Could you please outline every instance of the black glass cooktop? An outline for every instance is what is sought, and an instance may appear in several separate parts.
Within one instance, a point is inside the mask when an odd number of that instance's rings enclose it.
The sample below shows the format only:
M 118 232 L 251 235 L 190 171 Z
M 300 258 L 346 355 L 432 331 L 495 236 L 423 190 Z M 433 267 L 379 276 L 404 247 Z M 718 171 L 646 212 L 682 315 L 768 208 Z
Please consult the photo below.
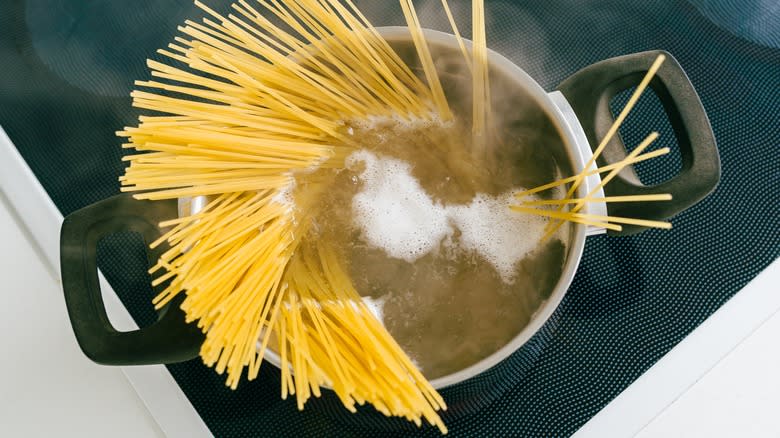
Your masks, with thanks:
M 652 49 L 671 51 L 688 73 L 708 113 L 719 145 L 723 172 L 721 184 L 709 198 L 674 219 L 672 231 L 648 231 L 634 237 L 589 237 L 581 266 L 566 298 L 545 328 L 524 347 L 494 369 L 466 383 L 443 391 L 451 407 L 445 418 L 452 436 L 563 436 L 573 433 L 755 276 L 780 254 L 780 12 L 758 2 L 697 1 L 487 1 L 489 46 L 517 63 L 548 90 L 582 67 L 613 56 Z M 0 2 L 0 122 L 63 214 L 118 193 L 117 177 L 122 173 L 120 142 L 113 133 L 137 118 L 128 96 L 134 79 L 146 77 L 144 59 L 172 39 L 177 24 L 200 15 L 189 1 L 13 0 Z M 355 415 L 346 414 L 331 394 L 310 402 L 302 413 L 297 411 L 293 400 L 280 401 L 277 370 L 266 365 L 257 381 L 243 383 L 236 392 L 225 388 L 222 377 L 195 361 L 167 367 L 211 430 L 216 436 L 437 436 L 436 429 L 414 429 L 403 422 L 387 421 L 365 410 Z M 154 321 L 142 251 L 131 235 L 119 234 L 100 246 L 100 267 L 140 326 Z M 661 129 L 663 145 L 675 144 L 657 98 L 645 96 L 621 132 L 626 143 L 636 143 L 652 130 Z M 361 1 L 357 3 L 377 26 L 404 24 L 396 2 Z M 660 182 L 680 168 L 679 157 L 650 162 L 638 170 L 645 183 Z M 437 0 L 416 3 L 424 26 L 447 31 L 447 22 Z M 450 1 L 462 24 L 468 23 L 469 3 Z M 227 2 L 214 0 L 208 3 L 225 8 Z

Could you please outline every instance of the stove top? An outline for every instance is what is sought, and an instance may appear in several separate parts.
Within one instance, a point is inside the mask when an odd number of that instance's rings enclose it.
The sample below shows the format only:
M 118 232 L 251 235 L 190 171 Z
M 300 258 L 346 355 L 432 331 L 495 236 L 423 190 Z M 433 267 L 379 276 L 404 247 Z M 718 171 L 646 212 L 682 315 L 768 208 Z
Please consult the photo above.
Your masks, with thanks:
M 659 48 L 672 52 L 689 75 L 710 118 L 719 145 L 723 172 L 719 188 L 702 203 L 673 219 L 672 231 L 648 231 L 634 237 L 589 237 L 580 268 L 567 296 L 548 324 L 528 344 L 496 368 L 468 382 L 442 391 L 451 407 L 445 417 L 452 436 L 559 436 L 572 434 L 732 296 L 780 254 L 780 32 L 780 20 L 768 20 L 773 10 L 738 22 L 712 4 L 728 2 L 644 2 L 552 0 L 548 2 L 487 1 L 489 46 L 518 64 L 549 90 L 578 69 L 608 57 Z M 200 15 L 189 1 L 156 2 L 152 0 L 129 2 L 69 0 L 21 0 L 0 3 L 0 122 L 63 215 L 119 192 L 116 178 L 122 173 L 120 142 L 113 132 L 135 121 L 138 113 L 129 106 L 132 81 L 147 76 L 144 59 L 172 39 L 177 24 Z M 331 393 L 311 402 L 299 413 L 293 400 L 280 400 L 278 370 L 266 365 L 256 381 L 242 383 L 236 392 L 225 387 L 222 378 L 196 360 L 167 367 L 209 428 L 217 436 L 293 435 L 298 436 L 438 436 L 436 429 L 415 429 L 400 421 L 388 421 L 367 409 L 354 416 L 345 412 Z M 99 249 L 102 270 L 139 326 L 155 321 L 141 241 L 131 234 L 118 234 L 104 241 Z M 662 132 L 658 147 L 674 145 L 673 135 L 657 98 L 647 94 L 620 132 L 627 144 L 635 144 L 653 129 Z M 375 25 L 403 25 L 400 9 L 394 2 L 356 2 Z M 637 170 L 645 183 L 657 183 L 673 175 L 682 165 L 678 157 L 648 162 Z M 423 26 L 448 31 L 448 23 L 436 0 L 417 3 Z M 460 23 L 468 23 L 469 4 L 452 2 Z M 619 109 L 626 95 L 612 102 Z M 742 13 L 750 12 L 749 1 Z

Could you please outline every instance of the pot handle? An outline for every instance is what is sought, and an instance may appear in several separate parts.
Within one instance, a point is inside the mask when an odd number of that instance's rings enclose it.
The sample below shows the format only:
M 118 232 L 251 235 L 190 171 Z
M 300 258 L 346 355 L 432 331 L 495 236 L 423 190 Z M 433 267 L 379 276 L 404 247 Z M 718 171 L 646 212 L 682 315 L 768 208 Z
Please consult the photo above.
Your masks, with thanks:
M 66 303 L 71 323 L 79 345 L 85 355 L 95 362 L 108 365 L 141 365 L 182 362 L 197 357 L 204 335 L 195 325 L 185 323 L 184 313 L 179 307 L 184 297 L 178 297 L 160 311 L 158 320 L 150 326 L 130 332 L 118 332 L 109 321 L 100 291 L 96 255 L 98 242 L 105 236 L 122 231 L 130 231 L 140 233 L 148 244 L 163 235 L 157 224 L 163 220 L 177 216 L 176 201 L 137 201 L 129 194 L 121 194 L 91 205 L 66 216 L 61 229 L 61 276 Z M 154 250 L 147 249 L 149 260 L 155 260 L 167 249 L 162 245 Z
M 659 54 L 664 54 L 667 58 L 649 85 L 659 98 L 668 116 L 679 145 L 683 163 L 681 171 L 673 178 L 657 185 L 647 186 L 640 182 L 632 165 L 628 166 L 604 188 L 607 196 L 614 196 L 671 193 L 672 201 L 645 203 L 611 203 L 607 206 L 610 215 L 656 220 L 665 220 L 696 204 L 715 188 L 720 178 L 720 161 L 716 142 L 707 116 L 695 89 L 677 61 L 668 52 L 657 50 L 617 57 L 605 60 L 584 68 L 563 81 L 558 88 L 565 96 L 577 115 L 592 148 L 596 147 L 615 121 L 609 106 L 612 98 L 619 93 L 639 83 Z M 598 160 L 598 165 L 602 166 L 619 161 L 628 154 L 618 132 L 609 142 Z M 621 232 L 612 234 L 629 235 L 642 231 L 644 227 L 624 225 Z

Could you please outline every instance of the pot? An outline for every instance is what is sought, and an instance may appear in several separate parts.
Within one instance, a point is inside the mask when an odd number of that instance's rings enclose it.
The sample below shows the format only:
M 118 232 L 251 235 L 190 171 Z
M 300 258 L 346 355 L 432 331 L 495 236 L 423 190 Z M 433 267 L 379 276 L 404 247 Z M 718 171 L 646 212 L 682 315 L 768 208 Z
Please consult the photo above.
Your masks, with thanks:
M 614 122 L 608 103 L 614 96 L 639 82 L 659 54 L 664 52 L 667 58 L 650 85 L 661 101 L 668 115 L 680 146 L 683 168 L 674 178 L 655 186 L 643 186 L 630 165 L 603 189 L 607 196 L 671 193 L 674 200 L 662 203 L 586 204 L 585 213 L 664 220 L 694 205 L 714 189 L 720 177 L 720 164 L 716 144 L 709 122 L 695 90 L 677 61 L 668 52 L 652 51 L 613 58 L 586 67 L 562 82 L 556 91 L 546 92 L 524 71 L 496 52 L 488 51 L 491 75 L 519 90 L 532 107 L 523 109 L 542 113 L 551 128 L 548 140 L 558 146 L 550 153 L 574 172 L 579 172 L 592 156 L 592 150 Z M 61 230 L 61 248 L 62 280 L 70 319 L 80 346 L 86 355 L 95 362 L 112 365 L 157 364 L 183 361 L 197 357 L 204 335 L 192 324 L 185 324 L 183 312 L 179 308 L 181 296 L 164 308 L 155 324 L 133 332 L 118 332 L 109 323 L 99 290 L 96 257 L 97 242 L 106 235 L 121 231 L 132 231 L 141 234 L 147 243 L 155 240 L 163 233 L 156 224 L 179 215 L 194 213 L 205 205 L 205 198 L 175 201 L 137 201 L 126 193 L 91 205 L 66 217 Z M 527 325 L 505 346 L 471 366 L 431 381 L 434 388 L 443 388 L 466 381 L 491 369 L 525 345 L 546 324 L 566 293 L 575 275 L 585 244 L 586 236 L 604 233 L 601 229 L 572 223 L 566 260 L 561 274 L 551 294 Z M 426 29 L 425 36 L 432 50 L 460 54 L 455 36 Z M 385 27 L 378 30 L 400 52 L 414 50 L 406 27 Z M 597 162 L 601 167 L 626 157 L 626 150 L 619 137 L 615 135 Z M 578 196 L 583 197 L 601 182 L 599 175 L 592 175 L 578 188 Z M 633 234 L 642 231 L 641 227 L 625 225 L 619 235 Z M 155 260 L 167 249 L 162 246 L 149 251 L 149 260 Z M 264 357 L 278 367 L 280 358 L 271 350 Z

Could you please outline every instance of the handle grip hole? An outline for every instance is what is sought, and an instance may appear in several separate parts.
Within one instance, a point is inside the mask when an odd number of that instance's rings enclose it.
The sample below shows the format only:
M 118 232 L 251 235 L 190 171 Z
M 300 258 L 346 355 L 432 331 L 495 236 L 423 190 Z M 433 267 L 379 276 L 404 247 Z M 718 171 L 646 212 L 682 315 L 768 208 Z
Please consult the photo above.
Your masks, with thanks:
M 141 328 L 148 326 L 157 321 L 158 315 L 151 303 L 153 298 L 156 294 L 151 286 L 151 278 L 147 271 L 151 266 L 146 250 L 147 245 L 140 233 L 126 231 L 121 231 L 105 236 L 98 241 L 96 254 L 98 267 L 114 290 L 122 303 L 129 311 L 132 317 Z M 106 299 L 106 291 L 102 291 L 104 302 Z M 117 323 L 111 321 L 112 325 L 118 329 Z
M 644 161 L 633 166 L 634 172 L 627 168 L 622 175 L 626 178 L 636 178 L 644 185 L 650 186 L 659 184 L 674 178 L 682 169 L 682 157 L 678 141 L 668 115 L 665 110 L 659 97 L 652 88 L 648 87 L 621 126 L 619 130 L 620 135 L 626 148 L 625 154 L 630 153 L 650 132 L 655 131 L 659 132 L 659 138 L 644 151 L 648 152 L 666 147 L 671 149 L 669 154 L 650 160 Z M 637 87 L 633 86 L 616 94 L 610 101 L 609 107 L 614 119 L 618 116 Z M 614 157 L 606 154 L 618 154 L 623 151 L 613 151 L 608 148 L 605 152 L 605 158 L 616 161 Z

